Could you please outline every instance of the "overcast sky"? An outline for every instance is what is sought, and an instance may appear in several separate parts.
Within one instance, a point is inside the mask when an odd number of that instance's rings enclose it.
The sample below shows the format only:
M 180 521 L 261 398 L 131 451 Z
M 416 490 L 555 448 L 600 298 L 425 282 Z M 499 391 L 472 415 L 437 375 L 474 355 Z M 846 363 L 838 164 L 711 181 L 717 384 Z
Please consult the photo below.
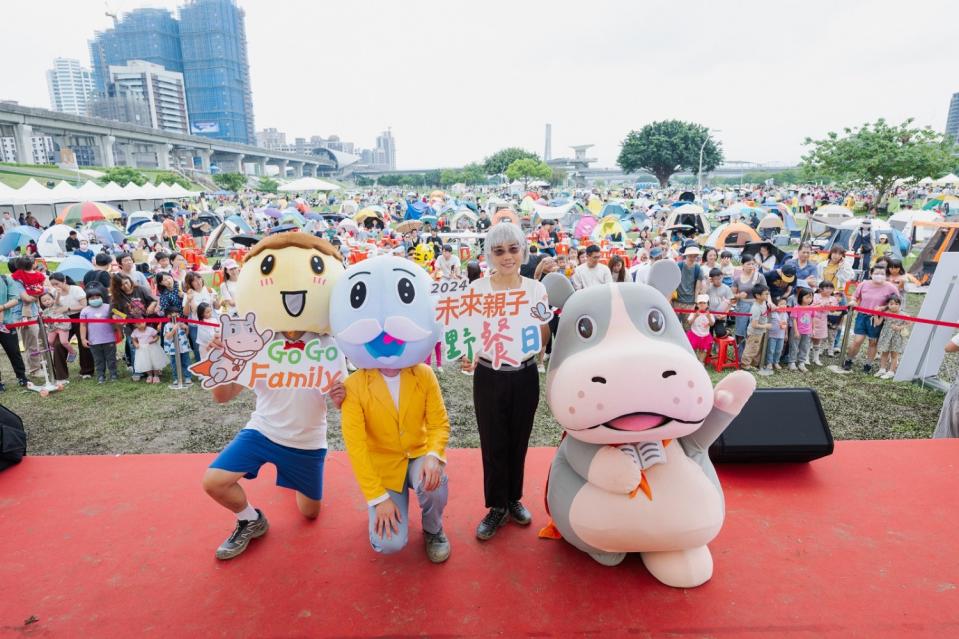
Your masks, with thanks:
M 568 145 L 593 143 L 599 166 L 613 166 L 624 134 L 653 120 L 671 118 L 691 120 L 717 130 L 728 160 L 793 163 L 801 158 L 803 138 L 882 117 L 898 122 L 908 117 L 943 131 L 951 94 L 959 91 L 959 4 L 956 0 L 870 1 L 829 0 L 722 2 L 495 1 L 459 2 L 453 0 L 336 2 L 308 0 L 237 0 L 245 8 L 256 128 L 277 127 L 289 137 L 335 134 L 362 147 L 372 147 L 378 132 L 393 127 L 399 169 L 459 166 L 511 145 L 543 153 L 545 123 L 552 122 L 554 158 L 569 153 Z M 88 41 L 95 30 L 110 27 L 103 0 L 4 1 L 0 47 L 0 98 L 50 108 L 45 73 L 54 57 L 75 57 L 89 67 Z M 109 0 L 110 9 L 121 12 L 142 6 L 177 7 L 177 0 Z

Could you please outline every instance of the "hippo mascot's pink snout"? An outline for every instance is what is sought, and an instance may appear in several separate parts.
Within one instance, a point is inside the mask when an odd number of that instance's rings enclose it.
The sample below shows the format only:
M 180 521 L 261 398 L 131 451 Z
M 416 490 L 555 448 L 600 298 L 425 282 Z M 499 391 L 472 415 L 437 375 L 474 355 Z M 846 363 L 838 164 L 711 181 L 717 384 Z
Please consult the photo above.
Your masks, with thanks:
M 551 306 L 563 309 L 547 374 L 547 402 L 566 434 L 551 465 L 546 498 L 552 522 L 540 532 L 542 537 L 561 537 L 606 566 L 618 565 L 630 552 L 639 552 L 648 571 L 662 583 L 675 587 L 697 587 L 712 578 L 713 562 L 707 545 L 719 533 L 724 519 L 724 497 L 707 450 L 740 411 L 755 389 L 755 379 L 748 373 L 736 370 L 714 387 L 702 364 L 698 361 L 667 299 L 679 284 L 680 273 L 676 263 L 661 261 L 651 265 L 647 284 L 629 283 L 592 287 L 574 292 L 566 277 L 552 273 L 544 279 Z

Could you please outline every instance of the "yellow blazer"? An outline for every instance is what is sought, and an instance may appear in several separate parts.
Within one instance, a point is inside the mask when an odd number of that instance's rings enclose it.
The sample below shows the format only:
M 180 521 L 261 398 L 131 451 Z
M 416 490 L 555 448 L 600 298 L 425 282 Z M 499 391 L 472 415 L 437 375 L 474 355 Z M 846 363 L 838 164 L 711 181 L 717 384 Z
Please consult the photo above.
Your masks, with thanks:
M 400 371 L 400 411 L 396 409 L 393 399 L 379 370 L 365 369 L 356 371 L 345 380 L 346 397 L 341 407 L 343 437 L 353 469 L 365 498 L 369 503 L 385 495 L 387 490 L 401 491 L 405 481 L 409 460 L 432 453 L 445 462 L 445 450 L 449 437 L 450 425 L 438 382 L 431 368 L 423 363 Z

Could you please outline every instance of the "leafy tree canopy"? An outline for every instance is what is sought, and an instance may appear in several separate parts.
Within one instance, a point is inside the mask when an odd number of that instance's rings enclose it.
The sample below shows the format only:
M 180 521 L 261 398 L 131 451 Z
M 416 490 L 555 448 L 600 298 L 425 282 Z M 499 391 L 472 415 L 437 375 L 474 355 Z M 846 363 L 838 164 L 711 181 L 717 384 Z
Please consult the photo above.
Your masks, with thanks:
M 213 176 L 213 180 L 220 188 L 228 191 L 239 192 L 245 188 L 247 183 L 247 178 L 244 174 L 234 172 L 232 173 L 219 173 Z
M 807 175 L 822 175 L 840 184 L 855 187 L 869 187 L 877 190 L 879 202 L 898 180 L 914 181 L 925 177 L 942 175 L 953 169 L 956 163 L 954 141 L 928 127 L 920 128 L 911 127 L 913 120 L 909 119 L 898 125 L 891 125 L 879 118 L 875 123 L 844 129 L 842 134 L 830 132 L 821 140 L 806 139 L 804 144 L 812 148 L 802 159 L 802 166 Z
M 639 131 L 630 131 L 624 141 L 617 162 L 624 172 L 631 173 L 641 170 L 647 171 L 656 177 L 662 187 L 666 186 L 671 175 L 680 170 L 690 171 L 695 174 L 699 171 L 700 148 L 703 149 L 702 169 L 706 172 L 712 171 L 723 162 L 723 155 L 720 144 L 709 138 L 709 132 L 707 128 L 697 124 L 675 120 L 667 120 L 648 124 Z
M 192 189 L 193 187 L 192 183 L 187 179 L 181 175 L 171 172 L 161 172 L 154 175 L 154 184 L 168 184 L 170 185 L 177 184 L 188 190 Z
M 507 178 L 512 181 L 520 179 L 524 181 L 524 186 L 528 186 L 529 180 L 534 178 L 549 181 L 552 177 L 552 169 L 545 163 L 538 159 L 522 158 L 514 161 L 507 167 L 505 173 Z
M 135 169 L 128 167 L 113 167 L 104 172 L 104 174 L 100 179 L 101 183 L 105 185 L 111 182 L 113 182 L 121 186 L 125 186 L 131 182 L 138 186 L 144 185 L 148 180 L 146 176 Z
M 268 176 L 262 176 L 259 180 L 257 187 L 258 190 L 263 192 L 276 193 L 280 183 Z
M 526 159 L 539 160 L 538 155 L 517 147 L 510 147 L 501 150 L 485 159 L 483 165 L 483 169 L 487 175 L 493 175 L 505 173 L 508 166 L 517 160 L 522 159 Z

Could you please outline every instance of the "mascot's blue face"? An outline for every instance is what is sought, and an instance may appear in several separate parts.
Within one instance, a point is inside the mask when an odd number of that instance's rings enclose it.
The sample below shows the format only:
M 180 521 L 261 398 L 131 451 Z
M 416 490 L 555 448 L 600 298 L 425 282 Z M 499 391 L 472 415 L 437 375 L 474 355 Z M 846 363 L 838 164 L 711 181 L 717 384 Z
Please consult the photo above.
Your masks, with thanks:
M 339 346 L 352 363 L 359 368 L 401 369 L 423 362 L 431 352 L 441 333 L 441 325 L 435 320 L 435 301 L 430 294 L 431 280 L 422 268 L 408 260 L 391 256 L 379 256 L 355 264 L 345 271 L 334 287 L 330 302 L 330 317 L 332 332 Z

